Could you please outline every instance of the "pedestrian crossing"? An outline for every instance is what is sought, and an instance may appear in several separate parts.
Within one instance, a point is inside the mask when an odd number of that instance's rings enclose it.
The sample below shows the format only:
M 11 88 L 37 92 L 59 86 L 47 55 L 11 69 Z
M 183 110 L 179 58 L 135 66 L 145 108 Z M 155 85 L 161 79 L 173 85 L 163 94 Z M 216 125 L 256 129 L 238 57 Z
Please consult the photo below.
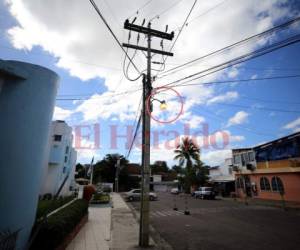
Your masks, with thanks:
M 175 216 L 179 216 L 184 214 L 184 212 L 182 211 L 169 210 L 165 210 L 163 211 L 153 211 L 150 213 L 150 217 L 154 217 L 152 218 L 159 217 Z

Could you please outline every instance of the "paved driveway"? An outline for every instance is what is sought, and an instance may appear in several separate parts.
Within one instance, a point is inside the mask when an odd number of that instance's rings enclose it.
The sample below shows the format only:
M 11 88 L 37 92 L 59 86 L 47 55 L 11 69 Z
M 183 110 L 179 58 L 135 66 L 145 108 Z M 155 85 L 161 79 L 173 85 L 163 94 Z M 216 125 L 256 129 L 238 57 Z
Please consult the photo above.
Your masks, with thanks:
M 226 249 L 243 249 L 248 250 L 264 249 L 269 249 L 273 250 L 278 249 L 286 250 L 291 249 L 296 250 L 300 249 L 300 211 L 284 211 L 277 208 L 261 206 L 247 206 L 242 203 L 233 201 L 215 200 L 203 200 L 195 199 L 189 196 L 176 196 L 166 193 L 158 193 L 159 199 L 158 201 L 151 202 L 151 212 L 150 217 L 152 225 L 156 230 L 175 250 Z M 139 202 L 132 202 L 133 207 L 137 210 L 139 209 Z M 184 215 L 183 211 L 187 208 L 192 215 Z M 179 210 L 174 212 L 173 208 L 175 203 Z

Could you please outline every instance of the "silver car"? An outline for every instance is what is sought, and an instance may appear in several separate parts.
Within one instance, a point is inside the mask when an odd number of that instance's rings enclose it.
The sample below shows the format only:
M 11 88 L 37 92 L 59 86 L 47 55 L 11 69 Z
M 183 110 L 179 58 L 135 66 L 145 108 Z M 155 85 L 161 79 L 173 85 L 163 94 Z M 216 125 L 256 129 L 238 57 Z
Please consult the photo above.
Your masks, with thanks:
M 130 191 L 125 194 L 125 196 L 126 200 L 131 201 L 140 200 L 141 198 L 141 189 L 134 189 Z M 149 192 L 149 199 L 150 201 L 157 200 L 157 195 L 155 193 L 151 192 Z

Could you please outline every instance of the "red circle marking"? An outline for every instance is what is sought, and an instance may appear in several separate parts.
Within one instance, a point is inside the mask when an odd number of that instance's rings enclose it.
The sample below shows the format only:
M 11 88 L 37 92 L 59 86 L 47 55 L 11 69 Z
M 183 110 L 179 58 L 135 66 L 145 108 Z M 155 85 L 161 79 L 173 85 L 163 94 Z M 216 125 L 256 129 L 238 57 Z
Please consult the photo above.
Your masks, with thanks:
M 156 122 L 165 124 L 174 122 L 176 120 L 182 115 L 183 111 L 183 99 L 179 92 L 172 88 L 168 87 L 156 87 L 158 88 L 154 88 L 151 93 L 147 98 L 147 100 L 146 111 L 151 118 L 156 121 Z M 156 94 L 157 94 L 157 90 L 159 90 L 160 89 L 170 90 L 174 92 L 179 97 L 181 106 L 180 108 L 180 112 L 178 113 L 176 117 L 171 120 L 165 121 L 161 121 L 153 116 L 152 115 L 150 109 L 151 104 L 150 102 L 152 97 Z

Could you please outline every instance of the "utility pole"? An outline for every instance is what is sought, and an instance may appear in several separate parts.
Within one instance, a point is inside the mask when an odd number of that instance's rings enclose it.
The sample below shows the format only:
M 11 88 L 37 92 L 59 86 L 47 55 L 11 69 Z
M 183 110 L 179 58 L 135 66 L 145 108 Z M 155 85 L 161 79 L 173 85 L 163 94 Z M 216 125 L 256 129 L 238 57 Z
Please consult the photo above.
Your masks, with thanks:
M 119 191 L 119 181 L 120 165 L 120 159 L 118 159 L 116 165 L 115 164 L 116 169 L 115 182 L 115 192 L 118 193 Z
M 140 221 L 139 240 L 139 245 L 142 247 L 149 247 L 149 215 L 150 207 L 149 200 L 150 178 L 150 142 L 151 118 L 150 114 L 151 110 L 151 107 L 148 107 L 149 112 L 147 112 L 147 105 L 151 105 L 151 103 L 147 103 L 148 98 L 151 94 L 152 90 L 151 67 L 151 63 L 152 53 L 154 53 L 169 56 L 173 56 L 173 53 L 168 52 L 161 50 L 151 49 L 151 37 L 157 37 L 163 39 L 172 40 L 174 36 L 174 32 L 169 33 L 165 32 L 158 31 L 151 28 L 151 22 L 148 23 L 147 27 L 140 26 L 129 22 L 128 18 L 124 24 L 124 29 L 141 33 L 145 34 L 147 37 L 147 47 L 143 47 L 136 45 L 127 44 L 123 43 L 123 47 L 139 50 L 146 51 L 147 53 L 147 75 L 143 74 L 143 100 L 142 123 L 142 168 L 141 173 L 142 177 L 141 184 L 141 191 Z

